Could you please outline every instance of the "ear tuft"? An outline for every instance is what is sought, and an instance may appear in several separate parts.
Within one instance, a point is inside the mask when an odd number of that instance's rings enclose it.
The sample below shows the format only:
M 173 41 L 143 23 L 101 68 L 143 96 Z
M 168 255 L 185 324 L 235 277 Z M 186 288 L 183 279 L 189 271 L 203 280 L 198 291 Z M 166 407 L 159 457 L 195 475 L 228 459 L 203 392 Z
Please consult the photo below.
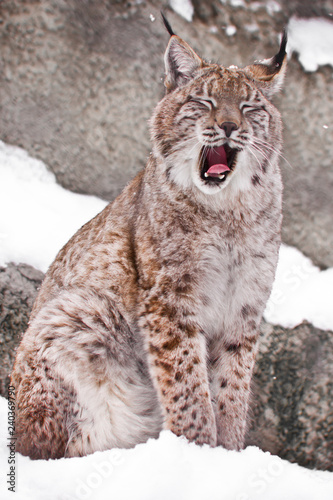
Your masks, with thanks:
M 178 87 L 185 85 L 193 78 L 197 70 L 204 66 L 204 62 L 193 50 L 189 45 L 176 35 L 173 35 L 170 40 L 164 56 L 166 73 L 165 84 L 167 91 L 171 91 Z
M 288 39 L 287 38 L 287 32 L 286 27 L 283 31 L 280 46 L 279 52 L 274 56 L 273 61 L 274 64 L 276 68 L 281 68 L 285 59 L 286 55 L 286 48 Z
M 284 30 L 282 35 L 279 52 L 275 56 L 270 59 L 264 60 L 246 67 L 244 70 L 258 85 L 261 91 L 269 98 L 281 88 L 285 74 L 286 68 L 286 56 L 287 34 L 286 30 Z
M 163 12 L 161 10 L 161 16 L 165 27 L 170 35 L 171 36 L 175 36 L 175 34 L 169 22 Z

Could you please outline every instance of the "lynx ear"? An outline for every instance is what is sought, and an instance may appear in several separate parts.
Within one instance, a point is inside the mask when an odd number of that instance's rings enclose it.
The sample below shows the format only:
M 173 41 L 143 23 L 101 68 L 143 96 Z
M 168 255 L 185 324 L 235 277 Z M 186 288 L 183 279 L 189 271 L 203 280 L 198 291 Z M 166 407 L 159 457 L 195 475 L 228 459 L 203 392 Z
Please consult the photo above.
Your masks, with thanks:
M 165 79 L 165 86 L 168 93 L 178 87 L 185 85 L 189 80 L 193 78 L 196 72 L 199 68 L 203 67 L 204 63 L 202 59 L 193 51 L 189 45 L 176 35 L 172 35 L 164 56 L 166 76 Z
M 287 35 L 285 30 L 282 36 L 279 52 L 272 58 L 258 62 L 244 68 L 244 71 L 255 81 L 262 92 L 269 98 L 281 88 L 286 70 L 286 55 Z

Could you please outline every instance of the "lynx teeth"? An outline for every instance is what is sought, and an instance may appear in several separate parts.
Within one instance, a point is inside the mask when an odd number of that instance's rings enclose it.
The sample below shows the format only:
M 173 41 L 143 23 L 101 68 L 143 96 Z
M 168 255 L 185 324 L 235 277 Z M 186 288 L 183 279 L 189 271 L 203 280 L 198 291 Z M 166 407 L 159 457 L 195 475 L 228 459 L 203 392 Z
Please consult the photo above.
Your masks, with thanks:
M 223 180 L 226 176 L 226 174 L 220 174 L 216 176 L 214 176 L 221 180 Z M 206 178 L 210 177 L 208 173 L 206 172 L 205 171 L 204 175 Z

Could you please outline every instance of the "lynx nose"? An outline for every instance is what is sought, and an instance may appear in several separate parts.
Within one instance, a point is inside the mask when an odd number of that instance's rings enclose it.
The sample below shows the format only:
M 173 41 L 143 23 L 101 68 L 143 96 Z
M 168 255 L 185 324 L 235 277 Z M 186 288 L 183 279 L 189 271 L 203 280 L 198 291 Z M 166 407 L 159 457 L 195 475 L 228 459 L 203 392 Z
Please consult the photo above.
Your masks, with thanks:
M 219 127 L 225 131 L 226 137 L 230 137 L 230 136 L 233 131 L 238 129 L 238 127 L 236 123 L 232 122 L 228 122 L 226 121 L 219 125 Z

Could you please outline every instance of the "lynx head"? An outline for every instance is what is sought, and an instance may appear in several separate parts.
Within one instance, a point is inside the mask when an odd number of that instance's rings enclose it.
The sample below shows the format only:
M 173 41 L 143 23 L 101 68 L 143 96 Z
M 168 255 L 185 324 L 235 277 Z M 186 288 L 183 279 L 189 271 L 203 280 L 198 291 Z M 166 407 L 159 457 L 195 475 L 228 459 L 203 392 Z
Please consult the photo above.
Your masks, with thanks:
M 272 58 L 255 63 L 242 69 L 232 66 L 227 68 L 217 64 L 209 64 L 199 57 L 188 44 L 172 32 L 168 25 L 171 37 L 165 53 L 165 79 L 166 95 L 157 106 L 151 121 L 151 130 L 154 153 L 159 159 L 169 180 L 184 189 L 198 189 L 205 194 L 214 194 L 226 189 L 246 190 L 250 188 L 272 169 L 278 169 L 276 160 L 281 146 L 281 122 L 279 113 L 270 101 L 273 94 L 279 90 L 283 80 L 286 64 L 286 34 L 283 35 L 279 52 Z

